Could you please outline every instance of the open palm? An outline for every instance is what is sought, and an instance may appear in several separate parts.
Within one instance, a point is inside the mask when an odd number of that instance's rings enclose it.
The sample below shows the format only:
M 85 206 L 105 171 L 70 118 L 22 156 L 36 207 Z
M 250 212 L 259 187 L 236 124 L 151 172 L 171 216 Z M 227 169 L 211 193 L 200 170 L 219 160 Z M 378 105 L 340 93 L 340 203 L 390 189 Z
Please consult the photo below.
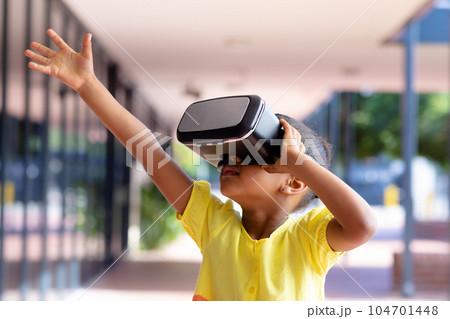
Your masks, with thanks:
M 58 79 L 73 89 L 79 91 L 88 80 L 94 76 L 91 38 L 91 34 L 86 34 L 83 41 L 82 51 L 79 53 L 75 52 L 71 47 L 66 44 L 62 38 L 58 36 L 54 30 L 50 29 L 46 32 L 58 48 L 59 53 L 43 45 L 33 41 L 30 45 L 31 48 L 39 52 L 39 54 L 31 50 L 26 50 L 25 55 L 35 61 L 28 64 L 29 67 L 42 73 L 50 75 Z

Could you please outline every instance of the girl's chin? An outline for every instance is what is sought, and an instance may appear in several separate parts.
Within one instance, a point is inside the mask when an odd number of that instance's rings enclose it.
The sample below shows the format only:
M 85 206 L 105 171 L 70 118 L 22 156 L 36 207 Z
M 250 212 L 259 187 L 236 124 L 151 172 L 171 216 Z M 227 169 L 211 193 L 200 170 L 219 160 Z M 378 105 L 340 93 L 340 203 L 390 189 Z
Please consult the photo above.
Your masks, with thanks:
M 227 185 L 228 186 L 225 186 L 221 184 L 220 189 L 221 194 L 231 199 L 233 199 L 234 195 L 236 194 L 237 190 L 235 190 L 231 189 L 231 187 Z

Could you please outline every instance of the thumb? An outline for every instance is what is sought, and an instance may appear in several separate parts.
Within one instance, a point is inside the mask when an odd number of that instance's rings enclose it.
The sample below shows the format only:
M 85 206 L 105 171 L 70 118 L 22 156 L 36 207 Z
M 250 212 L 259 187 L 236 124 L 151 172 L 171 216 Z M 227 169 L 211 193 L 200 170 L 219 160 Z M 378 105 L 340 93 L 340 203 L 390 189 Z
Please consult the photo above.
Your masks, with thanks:
M 92 35 L 91 33 L 87 33 L 84 38 L 83 43 L 81 54 L 83 56 L 89 59 L 93 58 L 92 57 Z

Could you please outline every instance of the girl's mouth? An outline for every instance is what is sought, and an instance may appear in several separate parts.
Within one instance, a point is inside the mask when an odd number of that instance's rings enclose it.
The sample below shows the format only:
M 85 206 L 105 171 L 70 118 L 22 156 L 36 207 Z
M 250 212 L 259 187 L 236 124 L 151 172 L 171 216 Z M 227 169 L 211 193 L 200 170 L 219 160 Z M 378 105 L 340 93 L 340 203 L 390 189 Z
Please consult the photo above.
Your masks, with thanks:
M 232 176 L 239 175 L 239 171 L 237 167 L 235 166 L 226 165 L 222 168 L 221 175 L 222 176 Z

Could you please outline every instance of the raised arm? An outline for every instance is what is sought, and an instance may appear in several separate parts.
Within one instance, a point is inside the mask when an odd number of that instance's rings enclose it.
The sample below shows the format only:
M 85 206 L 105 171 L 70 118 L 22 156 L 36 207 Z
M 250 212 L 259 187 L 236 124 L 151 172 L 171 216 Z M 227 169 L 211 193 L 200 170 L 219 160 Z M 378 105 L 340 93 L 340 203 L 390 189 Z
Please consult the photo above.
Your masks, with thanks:
M 139 120 L 116 101 L 95 75 L 93 64 L 91 34 L 86 34 L 83 41 L 82 51 L 78 53 L 68 46 L 53 30 L 49 29 L 47 33 L 59 49 L 59 53 L 36 42 L 31 43 L 30 47 L 40 53 L 29 50 L 25 50 L 25 55 L 35 61 L 28 63 L 29 67 L 42 73 L 50 75 L 58 79 L 76 91 L 91 109 L 123 145 L 127 147 L 127 141 L 133 141 L 127 148 L 130 153 L 139 160 L 153 181 L 168 201 L 178 212 L 183 213 L 190 197 L 192 180 L 169 156 L 160 146 L 152 132 Z M 143 147 L 137 152 L 137 144 Z
M 327 226 L 327 240 L 331 248 L 336 251 L 347 251 L 355 248 L 361 245 L 370 239 L 375 234 L 377 222 L 374 212 L 368 203 L 354 190 L 339 178 L 316 162 L 312 160 L 305 154 L 304 149 L 299 132 L 285 121 L 281 119 L 281 123 L 285 130 L 283 145 L 282 159 L 275 164 L 265 168 L 270 172 L 284 172 L 289 173 L 308 186 L 320 199 L 330 211 L 334 217 Z M 280 162 L 286 164 L 281 166 Z

